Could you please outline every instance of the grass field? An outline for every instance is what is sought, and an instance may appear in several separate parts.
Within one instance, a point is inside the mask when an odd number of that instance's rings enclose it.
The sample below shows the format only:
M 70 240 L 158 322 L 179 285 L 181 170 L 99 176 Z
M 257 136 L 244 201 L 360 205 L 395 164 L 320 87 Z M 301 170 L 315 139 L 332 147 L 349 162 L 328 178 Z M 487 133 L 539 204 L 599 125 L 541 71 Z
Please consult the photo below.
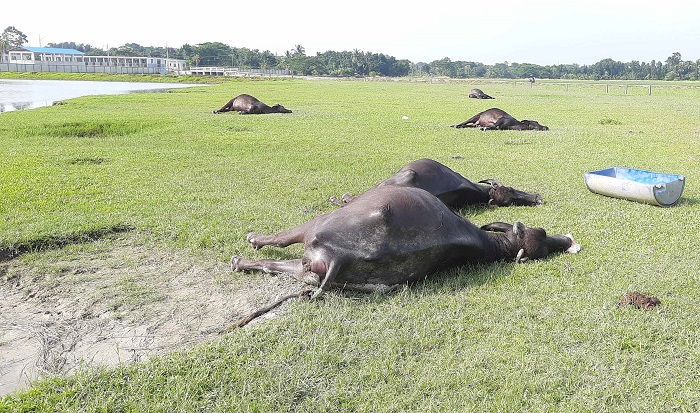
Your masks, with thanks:
M 699 274 L 700 226 L 700 88 L 656 87 L 650 96 L 646 87 L 610 88 L 581 84 L 563 85 L 453 82 L 428 83 L 279 79 L 247 79 L 165 93 L 84 97 L 58 106 L 0 114 L 0 286 L 10 289 L 16 275 L 5 268 L 18 261 L 31 268 L 50 268 L 56 257 L 109 237 L 133 237 L 224 266 L 231 256 L 296 258 L 302 248 L 252 250 L 245 240 L 247 232 L 274 233 L 332 210 L 328 196 L 361 192 L 417 158 L 433 158 L 472 180 L 495 178 L 512 187 L 542 194 L 544 206 L 461 210 L 474 224 L 518 220 L 554 233 L 572 233 L 583 249 L 576 255 L 563 254 L 523 264 L 503 263 L 450 270 L 391 295 L 326 294 L 322 300 L 292 302 L 282 317 L 253 325 L 181 351 L 114 368 L 80 370 L 69 377 L 47 378 L 0 400 L 0 412 L 63 411 L 236 411 L 277 412 L 296 411 L 547 412 L 700 411 L 700 278 Z M 617 165 L 686 175 L 686 188 L 678 206 L 663 208 L 595 195 L 584 187 L 583 172 Z M 550 127 L 550 132 L 480 131 L 448 127 L 494 105 L 521 119 L 533 119 Z M 294 112 L 288 115 L 240 116 L 234 113 L 214 115 L 210 113 L 239 93 L 249 93 L 269 104 L 280 103 Z M 635 290 L 658 297 L 663 306 L 650 312 L 616 305 L 626 292 Z M 473 86 L 497 98 L 486 101 L 465 98 Z M 232 280 L 271 277 L 263 274 L 225 274 Z

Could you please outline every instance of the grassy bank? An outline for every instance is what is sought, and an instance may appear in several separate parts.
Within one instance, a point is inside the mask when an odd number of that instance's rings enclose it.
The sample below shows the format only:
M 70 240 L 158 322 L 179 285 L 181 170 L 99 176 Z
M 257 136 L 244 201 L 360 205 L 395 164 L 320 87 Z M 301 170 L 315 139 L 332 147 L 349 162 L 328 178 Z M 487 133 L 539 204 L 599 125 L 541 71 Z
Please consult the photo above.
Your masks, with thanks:
M 178 83 L 198 84 L 203 83 L 220 83 L 224 79 L 210 77 L 198 76 L 173 75 L 135 74 L 116 74 L 94 73 L 70 73 L 48 72 L 0 72 L 0 79 L 16 79 L 39 80 L 54 80 L 109 81 L 132 82 Z
M 166 245 L 225 262 L 233 253 L 253 257 L 297 257 L 301 248 L 252 250 L 245 240 L 246 232 L 279 232 L 332 209 L 327 196 L 361 192 L 411 161 L 425 156 L 440 161 L 470 179 L 496 178 L 508 185 L 542 195 L 546 203 L 537 208 L 466 209 L 460 212 L 479 225 L 494 221 L 519 221 L 557 233 L 572 233 L 583 248 L 579 255 L 560 255 L 521 265 L 506 263 L 452 270 L 392 295 L 349 295 L 335 291 L 316 302 L 296 302 L 285 316 L 184 351 L 119 368 L 81 371 L 73 377 L 48 379 L 0 400 L 0 411 L 525 411 L 531 412 L 594 411 L 697 411 L 700 407 L 700 337 L 698 241 L 700 157 L 700 95 L 696 89 L 664 88 L 649 96 L 643 88 L 627 95 L 584 85 L 572 87 L 494 84 L 481 88 L 497 100 L 466 99 L 470 84 L 277 79 L 228 81 L 215 87 L 179 89 L 168 93 L 84 97 L 64 105 L 0 114 L 0 193 L 0 267 L 11 258 L 42 263 L 53 250 L 118 233 L 136 233 Z M 594 195 L 583 184 L 583 172 L 614 166 L 623 166 L 687 175 L 684 197 L 676 207 L 662 208 Z M 448 126 L 495 105 L 520 119 L 534 119 L 551 128 L 546 132 L 456 130 Z M 270 104 L 278 102 L 294 112 L 289 115 L 246 116 L 210 113 L 238 93 L 249 93 Z M 657 296 L 664 303 L 659 310 L 641 311 L 615 305 L 622 294 L 634 290 Z M 268 277 L 260 274 L 228 274 L 232 277 Z

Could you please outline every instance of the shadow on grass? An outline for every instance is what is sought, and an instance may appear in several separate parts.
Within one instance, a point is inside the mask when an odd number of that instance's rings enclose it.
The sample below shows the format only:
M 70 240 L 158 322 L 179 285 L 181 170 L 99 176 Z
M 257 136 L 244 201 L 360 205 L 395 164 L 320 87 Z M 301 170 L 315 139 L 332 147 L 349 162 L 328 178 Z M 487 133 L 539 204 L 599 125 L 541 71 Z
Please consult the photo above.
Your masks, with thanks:
M 690 206 L 694 206 L 700 204 L 700 200 L 695 198 L 681 197 L 677 205 L 681 205 L 686 204 Z
M 479 264 L 469 264 L 445 269 L 418 280 L 403 284 L 388 292 L 366 292 L 348 289 L 334 288 L 323 294 L 320 299 L 325 300 L 327 293 L 343 299 L 348 299 L 366 304 L 380 304 L 392 300 L 397 296 L 407 295 L 409 297 L 422 298 L 443 295 L 452 295 L 462 291 L 491 284 L 496 284 L 512 275 L 518 265 L 528 265 L 507 261 Z M 313 289 L 317 288 L 307 285 L 305 289 Z
M 509 276 L 513 272 L 515 263 L 511 262 L 498 262 L 487 264 L 469 264 L 444 270 L 423 279 L 404 284 L 387 292 L 366 292 L 348 289 L 334 288 L 322 295 L 321 301 L 329 294 L 346 299 L 356 300 L 365 304 L 378 304 L 391 300 L 398 295 L 407 294 L 411 297 L 420 297 L 446 293 L 450 294 L 462 290 L 480 286 Z M 243 327 L 253 320 L 267 313 L 290 299 L 309 299 L 318 287 L 305 285 L 294 292 L 290 291 L 289 295 L 277 299 L 241 317 L 228 327 L 220 331 L 220 334 L 225 334 L 239 328 Z M 288 274 L 279 274 L 278 276 L 292 276 Z
M 68 161 L 68 165 L 98 165 L 109 161 L 108 159 L 100 157 L 77 157 Z
M 123 233 L 133 231 L 135 227 L 125 224 L 117 224 L 117 225 L 72 233 L 70 234 L 50 235 L 27 241 L 18 243 L 8 248 L 0 249 L 0 263 L 9 261 L 21 255 L 28 253 L 60 248 L 69 245 L 80 244 L 95 241 L 113 234 Z

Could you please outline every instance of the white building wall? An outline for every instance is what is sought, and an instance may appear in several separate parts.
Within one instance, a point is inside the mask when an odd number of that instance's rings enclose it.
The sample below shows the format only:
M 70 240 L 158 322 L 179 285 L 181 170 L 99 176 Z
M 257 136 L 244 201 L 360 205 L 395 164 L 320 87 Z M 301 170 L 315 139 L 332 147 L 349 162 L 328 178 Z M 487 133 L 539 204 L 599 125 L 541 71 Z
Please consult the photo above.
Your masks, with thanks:
M 179 72 L 185 70 L 186 62 L 180 59 L 154 58 L 150 57 L 102 56 L 95 56 L 68 54 L 46 53 L 33 53 L 29 51 L 9 51 L 4 59 L 0 59 L 0 71 L 10 71 L 67 72 L 90 73 L 156 73 Z

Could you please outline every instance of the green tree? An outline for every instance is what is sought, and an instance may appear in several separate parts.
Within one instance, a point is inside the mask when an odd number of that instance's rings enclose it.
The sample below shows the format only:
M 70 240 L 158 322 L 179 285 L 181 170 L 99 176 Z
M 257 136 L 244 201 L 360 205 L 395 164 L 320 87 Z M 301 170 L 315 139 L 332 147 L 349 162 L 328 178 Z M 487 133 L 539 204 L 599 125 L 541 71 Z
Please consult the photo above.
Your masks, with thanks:
M 625 78 L 625 64 L 621 62 L 612 60 L 614 59 L 607 58 L 600 61 L 593 65 L 594 75 L 599 79 L 609 80 L 614 79 L 621 79 Z
M 309 58 L 305 54 L 305 48 L 300 45 L 296 45 L 294 49 L 285 52 L 284 64 L 288 70 L 295 74 L 305 75 L 309 73 L 311 62 Z
M 626 70 L 626 78 L 629 79 L 634 80 L 639 79 L 641 78 L 642 68 L 639 61 L 633 60 L 632 62 L 628 63 L 625 72 Z
M 533 64 L 527 63 L 520 64 L 516 63 L 512 63 L 509 70 L 512 75 L 517 78 L 527 78 L 531 77 L 544 78 L 552 78 L 552 72 L 549 68 Z
M 485 67 L 482 63 L 459 61 L 453 62 L 455 76 L 459 78 L 475 78 L 482 77 L 486 71 Z
M 267 51 L 262 52 L 260 56 L 260 67 L 263 69 L 268 69 L 273 68 L 278 64 L 277 59 L 271 52 L 266 50 Z
M 91 49 L 85 51 L 86 55 L 91 56 L 105 56 L 109 53 L 107 51 L 101 48 L 89 48 Z
M 118 56 L 127 56 L 131 57 L 142 56 L 147 55 L 143 47 L 138 44 L 134 43 L 128 43 L 113 49 L 112 48 L 111 53 Z
M 203 66 L 230 66 L 232 58 L 233 50 L 230 46 L 219 42 L 209 42 L 203 43 L 194 46 L 191 55 L 199 55 L 199 64 L 194 66 L 202 65 Z
M 456 73 L 455 68 L 451 61 L 448 57 L 442 58 L 444 59 L 434 61 L 429 64 L 431 73 L 437 76 L 443 76 L 454 77 L 455 73 Z
M 381 67 L 383 63 L 383 55 L 379 55 L 368 52 L 366 52 L 364 58 L 366 65 L 366 70 L 365 75 L 375 76 L 381 74 Z
M 667 72 L 664 78 L 664 80 L 669 81 L 673 81 L 680 80 L 680 76 L 679 75 L 675 70 L 672 70 Z
M 490 66 L 487 70 L 485 76 L 489 78 L 513 78 L 512 74 L 510 73 L 508 61 L 503 63 L 498 63 L 493 66 Z
M 351 64 L 352 62 L 352 68 L 355 74 L 364 74 L 365 70 L 365 66 L 364 57 L 363 53 L 357 48 L 352 51 Z
M 6 42 L 7 47 L 10 49 L 17 48 L 21 48 L 28 41 L 26 35 L 22 32 L 17 29 L 13 26 L 8 26 L 2 33 L 0 36 L 0 39 Z
M 681 62 L 681 54 L 678 52 L 674 52 L 673 54 L 666 59 L 666 70 L 667 72 L 671 71 L 675 71 L 677 67 Z
M 0 62 L 1 62 L 5 60 L 5 54 L 6 52 L 9 48 L 9 43 L 7 40 L 0 38 Z
M 691 77 L 694 73 L 695 69 L 694 65 L 692 61 L 681 61 L 676 65 L 676 70 L 681 80 L 692 80 Z
M 647 67 L 647 73 L 645 77 L 648 80 L 657 80 L 661 79 L 663 75 L 662 68 L 662 63 L 652 60 Z

